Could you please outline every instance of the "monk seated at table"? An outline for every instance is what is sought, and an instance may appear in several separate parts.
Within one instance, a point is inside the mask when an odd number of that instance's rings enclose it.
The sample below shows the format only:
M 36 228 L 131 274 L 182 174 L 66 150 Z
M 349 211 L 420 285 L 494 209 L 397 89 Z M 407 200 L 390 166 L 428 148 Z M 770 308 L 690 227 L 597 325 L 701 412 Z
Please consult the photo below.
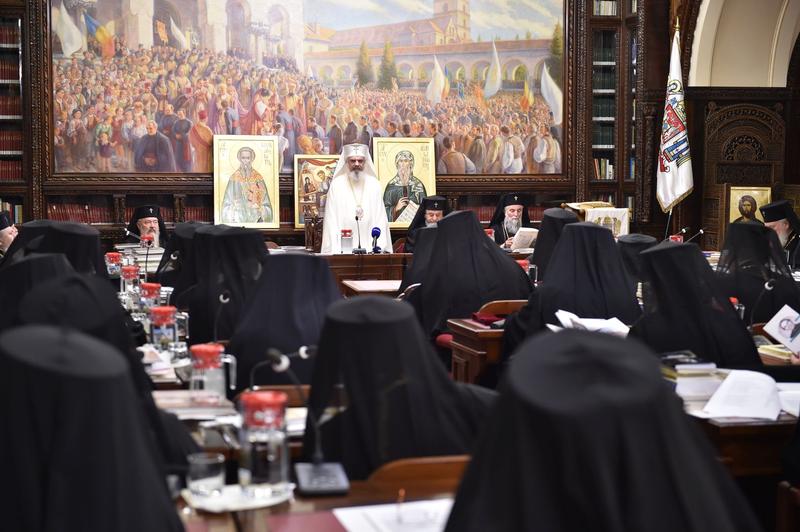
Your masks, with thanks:
M 399 458 L 464 454 L 471 451 L 476 437 L 485 420 L 485 414 L 496 394 L 485 389 L 451 381 L 431 348 L 410 307 L 402 302 L 380 296 L 365 296 L 336 302 L 329 307 L 320 340 L 312 378 L 309 415 L 304 441 L 304 451 L 310 458 L 315 444 L 314 431 L 308 428 L 314 416 L 321 421 L 321 442 L 325 461 L 341 461 L 351 480 L 365 479 L 382 464 Z M 343 385 L 348 405 L 336 405 L 336 386 Z
M 446 532 L 587 531 L 637 531 L 660 532 L 755 531 L 761 528 L 744 497 L 712 452 L 711 447 L 693 420 L 688 418 L 670 388 L 664 384 L 655 354 L 641 343 L 604 334 L 569 330 L 537 336 L 523 344 L 512 359 L 508 380 L 487 421 L 472 460 L 462 480 L 447 525 Z

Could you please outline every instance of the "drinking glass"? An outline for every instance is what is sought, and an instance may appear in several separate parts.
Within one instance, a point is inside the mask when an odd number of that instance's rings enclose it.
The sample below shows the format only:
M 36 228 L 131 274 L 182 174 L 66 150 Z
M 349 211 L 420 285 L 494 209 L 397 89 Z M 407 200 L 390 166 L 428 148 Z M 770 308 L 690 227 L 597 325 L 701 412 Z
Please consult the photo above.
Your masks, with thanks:
M 204 496 L 211 496 L 220 495 L 224 485 L 225 471 L 224 466 L 225 460 L 223 455 L 219 453 L 202 452 L 200 453 L 193 453 L 188 455 L 189 468 L 187 478 L 187 486 L 193 495 Z

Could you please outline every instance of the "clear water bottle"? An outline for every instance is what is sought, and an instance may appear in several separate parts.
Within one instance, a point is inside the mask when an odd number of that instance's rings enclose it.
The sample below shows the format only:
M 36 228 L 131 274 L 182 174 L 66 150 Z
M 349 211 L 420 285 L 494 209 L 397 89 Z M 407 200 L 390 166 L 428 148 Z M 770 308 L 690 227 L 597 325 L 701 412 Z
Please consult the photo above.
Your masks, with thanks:
M 110 278 L 115 278 L 119 277 L 121 273 L 122 261 L 122 254 L 118 252 L 109 252 L 105 254 L 104 258 L 108 274 Z
M 228 365 L 228 376 L 229 386 L 232 391 L 236 386 L 236 359 L 231 355 L 224 354 L 224 348 L 221 344 L 213 343 L 206 344 L 194 344 L 190 349 L 192 356 L 192 370 L 189 387 L 192 392 L 191 399 L 194 403 L 211 405 L 219 403 L 226 395 L 224 363 Z
M 146 311 L 155 306 L 160 305 L 160 297 L 161 285 L 158 283 L 151 283 L 145 282 L 140 285 L 141 300 L 142 308 Z
M 150 342 L 162 350 L 168 349 L 169 344 L 178 342 L 178 330 L 176 320 L 176 315 L 177 309 L 173 306 L 154 306 L 149 309 Z
M 250 496 L 260 498 L 284 495 L 289 488 L 289 452 L 285 421 L 287 396 L 284 392 L 264 391 L 253 391 L 240 394 L 240 406 L 243 422 L 240 434 L 239 482 L 244 493 Z
M 353 238 L 351 229 L 341 229 L 341 253 L 346 254 L 351 254 L 353 250 Z

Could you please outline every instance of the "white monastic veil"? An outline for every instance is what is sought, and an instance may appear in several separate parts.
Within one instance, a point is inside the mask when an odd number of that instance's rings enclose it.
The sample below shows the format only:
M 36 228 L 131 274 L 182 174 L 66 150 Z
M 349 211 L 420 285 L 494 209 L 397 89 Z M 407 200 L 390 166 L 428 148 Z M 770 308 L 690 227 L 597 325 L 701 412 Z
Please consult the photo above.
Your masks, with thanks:
M 348 168 L 346 163 L 348 158 L 356 156 L 363 156 L 365 160 L 363 173 L 377 178 L 377 173 L 370 155 L 368 146 L 363 144 L 353 143 L 344 146 L 342 154 L 333 173 L 332 180 L 342 176 L 346 176 L 348 172 Z

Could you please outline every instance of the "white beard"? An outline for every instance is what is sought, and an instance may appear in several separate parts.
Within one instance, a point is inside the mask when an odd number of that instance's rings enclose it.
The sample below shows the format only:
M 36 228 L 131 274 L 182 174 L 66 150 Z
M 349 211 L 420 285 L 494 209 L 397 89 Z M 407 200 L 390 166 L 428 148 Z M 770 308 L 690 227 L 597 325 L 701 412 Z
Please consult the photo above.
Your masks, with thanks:
M 437 227 L 437 222 L 426 222 L 426 227 Z
M 505 229 L 509 236 L 515 235 L 521 227 L 521 221 L 519 218 L 515 219 L 506 217 L 503 224 Z
M 154 232 L 145 233 L 153 236 L 153 247 L 159 247 L 159 233 L 154 231 Z
M 353 183 L 359 183 L 361 179 L 362 173 L 361 171 L 356 171 L 348 170 L 347 174 Z
M 790 234 L 789 232 L 783 233 L 778 232 L 777 234 L 781 245 L 783 248 L 788 242 Z

